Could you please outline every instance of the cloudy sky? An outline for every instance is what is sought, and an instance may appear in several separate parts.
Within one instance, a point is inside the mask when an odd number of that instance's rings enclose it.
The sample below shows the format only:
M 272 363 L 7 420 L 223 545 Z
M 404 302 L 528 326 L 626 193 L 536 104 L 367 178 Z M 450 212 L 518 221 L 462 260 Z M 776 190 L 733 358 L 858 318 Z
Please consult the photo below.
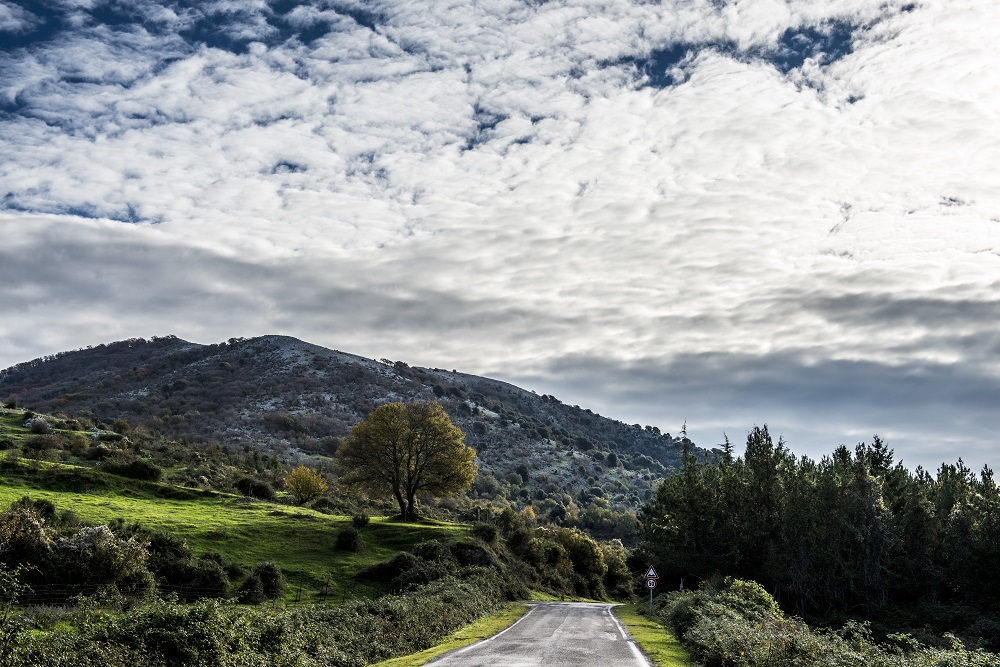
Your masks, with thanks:
M 129 337 L 173 334 L 199 343 L 280 332 L 340 350 L 502 378 L 616 418 L 678 432 L 685 419 L 696 443 L 741 442 L 752 425 L 767 423 L 795 452 L 815 457 L 880 433 L 909 467 L 963 459 L 975 467 L 1000 463 L 1000 99 L 1000 4 L 987 0 L 0 0 L 0 368 L 45 354 Z

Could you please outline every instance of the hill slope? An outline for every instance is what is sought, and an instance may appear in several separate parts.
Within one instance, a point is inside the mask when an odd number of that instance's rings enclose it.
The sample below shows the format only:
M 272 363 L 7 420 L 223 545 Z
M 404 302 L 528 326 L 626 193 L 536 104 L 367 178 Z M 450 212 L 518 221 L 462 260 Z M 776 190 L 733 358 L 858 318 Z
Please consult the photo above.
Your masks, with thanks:
M 231 449 L 254 448 L 276 453 L 330 455 L 355 423 L 386 401 L 438 400 L 467 434 L 467 440 L 478 452 L 482 471 L 475 492 L 488 496 L 499 492 L 518 493 L 526 503 L 564 492 L 586 501 L 603 496 L 612 506 L 635 507 L 646 498 L 656 480 L 679 465 L 683 442 L 653 428 L 625 424 L 497 380 L 445 370 L 411 367 L 402 362 L 378 361 L 280 336 L 239 339 L 213 345 L 200 345 L 171 336 L 123 341 L 45 357 L 0 371 L 0 397 L 41 410 L 109 424 L 120 417 L 161 436 L 194 443 L 218 443 Z

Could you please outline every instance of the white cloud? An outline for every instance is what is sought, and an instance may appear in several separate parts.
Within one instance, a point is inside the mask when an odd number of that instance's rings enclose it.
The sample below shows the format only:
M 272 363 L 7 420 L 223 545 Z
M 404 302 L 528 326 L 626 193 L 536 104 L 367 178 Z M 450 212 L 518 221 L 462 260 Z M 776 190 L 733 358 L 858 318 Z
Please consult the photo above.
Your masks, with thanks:
M 6 2 L 0 2 L 0 33 L 23 33 L 35 27 L 39 22 L 37 17 L 22 7 Z
M 930 0 L 913 8 L 869 0 L 636 3 L 561 0 L 538 4 L 511 1 L 486 3 L 384 2 L 351 5 L 315 3 L 279 17 L 264 3 L 217 3 L 182 13 L 150 1 L 135 7 L 149 27 L 108 30 L 79 13 L 85 30 L 2 55 L 0 82 L 7 111 L 0 124 L 0 223 L 22 240 L 4 256 L 11 262 L 61 246 L 66 267 L 0 287 L 5 324 L 0 365 L 109 337 L 173 333 L 205 341 L 277 331 L 365 354 L 546 382 L 598 402 L 604 398 L 559 380 L 560 358 L 599 361 L 622 386 L 652 359 L 673 375 L 644 396 L 610 389 L 607 410 L 642 414 L 670 431 L 680 412 L 720 427 L 728 414 L 778 424 L 753 409 L 773 411 L 818 442 L 820 423 L 834 445 L 859 428 L 847 412 L 819 421 L 820 401 L 795 403 L 791 390 L 773 390 L 787 402 L 753 402 L 753 381 L 777 382 L 757 360 L 779 359 L 804 377 L 809 367 L 833 369 L 822 398 L 853 391 L 858 369 L 953 368 L 956 374 L 996 364 L 987 305 L 996 302 L 1000 210 L 994 166 L 1000 158 L 995 32 L 1000 12 L 991 2 Z M 850 31 L 851 46 L 835 59 L 811 58 L 787 73 L 768 59 L 788 30 Z M 683 82 L 663 90 L 637 85 L 633 61 L 682 43 L 692 50 L 676 66 Z M 683 385 L 711 372 L 745 392 L 727 403 L 702 392 L 698 409 L 663 405 L 663 397 L 684 401 Z M 189 41 L 192 28 L 206 31 L 224 18 L 233 52 Z M 54 310 L 74 312 L 74 326 L 39 337 L 18 332 L 41 328 Z M 984 448 L 990 426 L 978 412 L 964 441 Z M 907 394 L 906 377 L 887 371 L 884 392 Z M 91 263 L 113 263 L 103 276 L 74 280 Z M 902 424 L 884 422 L 916 449 L 925 445 Z M 102 324 L 125 304 L 129 314 L 110 330 Z M 114 263 L 100 245 L 122 254 L 146 259 Z M 289 29 L 330 28 L 300 40 Z M 138 221 L 130 226 L 82 217 Z

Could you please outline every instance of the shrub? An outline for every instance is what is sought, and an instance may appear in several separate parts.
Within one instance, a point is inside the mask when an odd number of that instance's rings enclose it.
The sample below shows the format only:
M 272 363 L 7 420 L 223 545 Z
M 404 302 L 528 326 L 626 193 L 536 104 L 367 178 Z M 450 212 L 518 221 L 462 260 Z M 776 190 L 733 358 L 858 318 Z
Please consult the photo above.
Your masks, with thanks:
M 363 541 L 357 528 L 352 526 L 343 529 L 338 533 L 335 541 L 335 545 L 338 550 L 354 552 L 360 551 L 363 547 Z
M 98 444 L 87 449 L 83 456 L 87 459 L 94 461 L 104 461 L 111 457 L 116 452 L 104 445 Z
M 261 604 L 267 600 L 261 579 L 256 574 L 250 573 L 241 585 L 237 593 L 237 598 L 240 602 L 248 604 Z
M 299 465 L 285 478 L 285 485 L 294 497 L 297 504 L 302 505 L 320 497 L 327 489 L 327 483 L 323 475 L 303 465 Z
M 352 520 L 352 525 L 357 529 L 361 529 L 367 526 L 370 522 L 370 517 L 364 513 L 353 515 Z
M 243 496 L 269 501 L 273 501 L 276 496 L 275 492 L 271 485 L 265 481 L 246 477 L 238 479 L 234 486 Z
M 487 523 L 477 523 L 472 526 L 471 533 L 476 538 L 481 540 L 485 543 L 491 545 L 495 544 L 499 535 L 499 530 L 495 525 Z
M 260 580 L 263 588 L 264 595 L 269 599 L 278 599 L 285 593 L 285 578 L 279 567 L 275 563 L 268 561 L 260 563 L 254 567 L 252 574 Z
M 133 460 L 122 462 L 113 462 L 108 464 L 105 469 L 109 472 L 134 479 L 149 481 L 157 481 L 161 479 L 163 475 L 162 469 L 152 462 L 141 459 L 133 459 Z
M 33 434 L 40 435 L 44 435 L 50 433 L 51 427 L 45 419 L 41 417 L 36 417 L 25 424 Z
M 55 504 L 51 501 L 47 499 L 33 499 L 27 495 L 14 502 L 11 506 L 13 508 L 26 508 L 32 510 L 47 523 L 54 523 L 57 519 L 57 512 Z
M 204 598 L 220 598 L 229 597 L 232 591 L 229 579 L 224 568 L 215 560 L 202 558 L 191 560 L 176 560 L 164 562 L 157 573 L 161 578 L 161 588 L 166 592 L 177 594 L 183 600 L 192 601 Z
M 63 449 L 67 441 L 65 437 L 53 434 L 47 434 L 45 435 L 34 435 L 25 439 L 24 446 L 26 453 L 36 453 L 53 449 Z
M 60 583 L 67 592 L 66 598 L 78 593 L 90 595 L 112 589 L 134 597 L 145 598 L 152 592 L 153 579 L 146 567 L 147 552 L 145 543 L 135 537 L 119 538 L 105 525 L 83 527 L 70 536 L 59 538 L 55 541 L 49 563 L 48 580 Z
M 280 599 L 285 590 L 285 578 L 278 566 L 271 562 L 260 562 L 251 572 L 241 586 L 237 598 L 242 602 L 253 604 L 258 604 L 268 600 Z

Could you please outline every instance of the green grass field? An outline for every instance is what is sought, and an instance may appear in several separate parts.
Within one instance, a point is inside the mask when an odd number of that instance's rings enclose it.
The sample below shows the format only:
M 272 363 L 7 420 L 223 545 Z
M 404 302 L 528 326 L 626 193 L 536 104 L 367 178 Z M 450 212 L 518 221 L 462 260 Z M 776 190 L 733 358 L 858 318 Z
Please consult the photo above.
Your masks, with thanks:
M 185 538 L 197 555 L 214 550 L 227 559 L 250 567 L 263 560 L 275 561 L 288 575 L 290 599 L 301 593 L 303 601 L 313 601 L 325 585 L 332 600 L 371 596 L 383 591 L 377 584 L 356 581 L 355 574 L 362 568 L 392 557 L 396 553 L 429 539 L 452 540 L 467 534 L 468 526 L 429 521 L 406 523 L 376 516 L 361 532 L 366 548 L 359 554 L 336 550 L 336 534 L 351 523 L 349 517 L 327 515 L 307 508 L 251 500 L 238 496 L 177 487 L 166 484 L 131 480 L 91 469 L 21 459 L 16 465 L 0 465 L 0 508 L 24 496 L 52 501 L 60 512 L 71 511 L 82 523 L 101 524 L 119 517 L 154 530 L 161 529 Z
M 641 604 L 621 605 L 614 607 L 614 613 L 624 625 L 645 653 L 657 667 L 693 667 L 694 663 L 683 647 L 670 631 L 657 622 L 650 620 L 646 614 L 640 612 Z

